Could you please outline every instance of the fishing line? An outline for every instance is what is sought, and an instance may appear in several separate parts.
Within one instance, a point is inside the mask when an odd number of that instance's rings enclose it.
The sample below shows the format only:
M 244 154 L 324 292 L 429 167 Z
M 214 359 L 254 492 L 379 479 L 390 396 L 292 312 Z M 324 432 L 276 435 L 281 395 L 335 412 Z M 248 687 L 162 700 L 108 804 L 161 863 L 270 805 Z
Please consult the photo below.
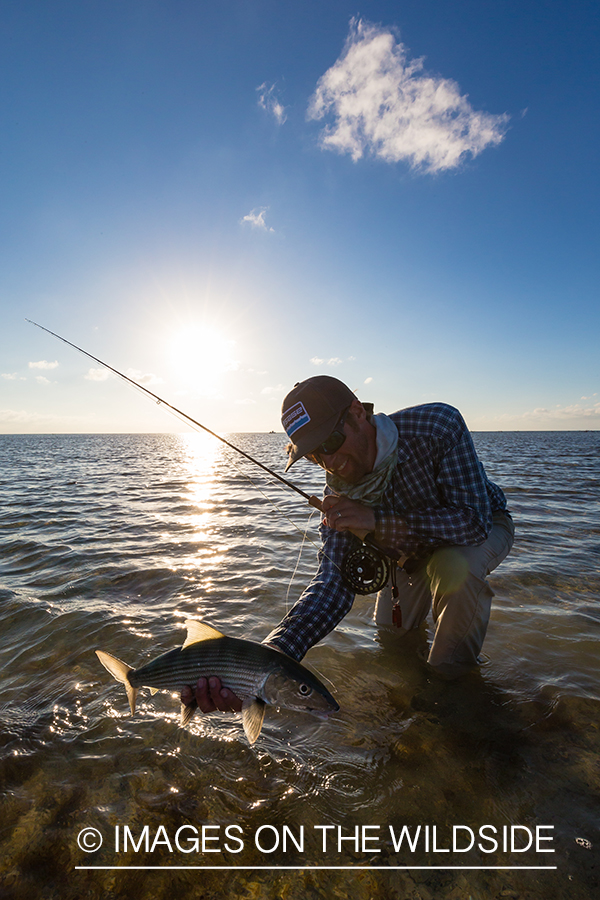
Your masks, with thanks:
M 229 458 L 228 463 L 253 486 L 255 490 L 263 496 L 281 516 L 287 520 L 299 533 L 303 537 L 303 542 L 307 541 L 313 545 L 317 551 L 321 549 L 319 545 L 307 535 L 308 530 L 313 514 L 312 510 L 309 516 L 305 530 L 302 530 L 298 524 L 285 513 L 269 495 L 253 480 L 251 476 L 237 465 Z M 339 569 L 341 568 L 331 559 L 329 560 Z
M 294 570 L 290 578 L 285 599 L 286 614 L 288 610 L 288 603 L 289 595 L 293 581 L 299 566 L 304 544 L 307 542 L 313 546 L 317 552 L 321 551 L 326 558 L 342 573 L 342 569 L 336 561 L 324 551 L 321 545 L 320 545 L 307 534 L 315 511 L 310 512 L 305 528 L 303 531 L 276 503 L 249 475 L 234 462 L 231 459 L 227 462 L 234 467 L 236 471 L 250 483 L 256 491 L 264 497 L 282 517 L 286 519 L 299 533 L 302 537 L 302 540 Z
M 318 544 L 308 534 L 309 527 L 315 511 L 310 512 L 305 529 L 301 529 L 251 477 L 232 460 L 229 458 L 228 463 L 243 477 L 252 485 L 254 489 L 266 499 L 280 515 L 288 521 L 299 533 L 303 537 L 299 550 L 295 566 L 289 581 L 284 602 L 287 615 L 289 610 L 288 603 L 290 591 L 297 572 L 305 543 L 307 542 L 313 546 L 317 552 L 322 552 L 326 559 L 328 559 L 337 570 L 343 575 L 342 567 Z
M 27 322 L 34 325 L 108 369 L 135 389 L 153 398 L 156 402 L 181 421 L 189 423 L 197 430 L 201 429 L 222 442 L 230 448 L 257 465 L 269 474 L 304 497 L 313 508 L 321 510 L 321 503 L 317 497 L 307 494 L 290 481 L 284 478 L 221 436 L 217 434 L 159 396 L 112 366 L 59 335 L 33 321 L 26 318 Z M 302 546 L 307 539 L 318 551 L 320 549 L 318 544 L 306 535 L 312 517 L 311 513 L 304 531 L 271 499 L 247 473 L 230 458 L 229 463 L 267 500 L 280 515 L 285 518 L 303 537 Z M 340 568 L 334 561 L 330 560 L 339 570 Z
M 308 530 L 313 514 L 311 511 L 303 536 L 302 541 L 300 546 L 295 567 L 290 578 L 285 598 L 285 603 L 286 615 L 288 611 L 288 600 L 292 584 L 297 572 L 305 542 L 307 540 L 315 546 L 317 545 L 308 537 Z
M 284 484 L 305 498 L 314 507 L 321 510 L 321 503 L 319 499 L 304 492 L 299 487 L 283 477 L 230 442 L 181 410 L 171 404 L 131 378 L 97 357 L 59 335 L 33 321 L 26 318 L 25 320 L 51 335 L 111 371 L 119 377 L 151 397 L 159 404 L 163 405 L 181 417 L 219 440 L 254 463 Z
M 345 581 L 356 593 L 365 594 L 374 593 L 382 588 L 387 581 L 389 568 L 388 559 L 395 560 L 399 557 L 398 551 L 381 546 L 370 534 L 360 538 L 362 547 L 358 547 L 345 557 L 342 567 L 336 566 L 340 570 Z M 322 502 L 316 496 L 308 494 L 296 485 L 184 412 L 109 364 L 58 334 L 26 317 L 27 321 L 101 365 L 135 388 L 150 396 L 157 404 L 162 405 L 177 417 L 188 422 L 194 427 L 211 435 L 262 469 L 281 483 L 302 496 L 310 506 L 323 512 Z

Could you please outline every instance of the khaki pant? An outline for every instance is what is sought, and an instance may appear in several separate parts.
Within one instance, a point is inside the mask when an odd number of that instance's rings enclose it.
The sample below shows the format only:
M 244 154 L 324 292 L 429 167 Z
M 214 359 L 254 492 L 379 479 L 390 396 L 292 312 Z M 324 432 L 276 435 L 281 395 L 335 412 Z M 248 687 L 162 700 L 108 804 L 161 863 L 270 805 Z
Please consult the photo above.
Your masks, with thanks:
M 402 615 L 402 628 L 392 624 L 392 610 L 394 603 L 390 583 L 378 593 L 375 611 L 377 625 L 386 626 L 401 636 L 418 627 L 426 618 L 431 609 L 436 630 L 427 661 L 440 675 L 450 678 L 458 677 L 476 666 L 489 621 L 493 592 L 485 578 L 504 560 L 511 548 L 514 538 L 514 525 L 509 515 L 499 511 L 493 515 L 493 527 L 486 541 L 478 546 L 455 546 L 443 547 L 435 551 L 417 572 L 409 576 L 402 570 L 398 571 L 398 598 Z

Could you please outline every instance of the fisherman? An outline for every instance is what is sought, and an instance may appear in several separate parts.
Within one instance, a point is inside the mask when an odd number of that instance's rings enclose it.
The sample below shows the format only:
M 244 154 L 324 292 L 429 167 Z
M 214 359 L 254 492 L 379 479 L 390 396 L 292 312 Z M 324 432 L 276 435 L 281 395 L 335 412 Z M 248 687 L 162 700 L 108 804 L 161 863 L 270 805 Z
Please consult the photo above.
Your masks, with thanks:
M 352 607 L 355 592 L 343 578 L 344 560 L 360 538 L 371 537 L 402 561 L 394 578 L 377 595 L 375 618 L 377 624 L 402 636 L 420 627 L 431 610 L 436 632 L 425 660 L 430 670 L 450 681 L 476 669 L 487 628 L 493 594 L 486 577 L 504 560 L 513 545 L 514 527 L 502 490 L 488 479 L 459 410 L 440 402 L 403 409 L 390 415 L 375 414 L 340 380 L 323 374 L 298 383 L 282 402 L 282 423 L 290 440 L 286 470 L 303 457 L 327 471 L 321 530 L 322 543 L 317 573 L 296 604 L 267 638 L 265 642 L 298 660 L 339 623 Z M 237 698 L 214 677 L 182 692 L 182 702 L 190 702 L 194 694 L 201 711 L 240 709 Z

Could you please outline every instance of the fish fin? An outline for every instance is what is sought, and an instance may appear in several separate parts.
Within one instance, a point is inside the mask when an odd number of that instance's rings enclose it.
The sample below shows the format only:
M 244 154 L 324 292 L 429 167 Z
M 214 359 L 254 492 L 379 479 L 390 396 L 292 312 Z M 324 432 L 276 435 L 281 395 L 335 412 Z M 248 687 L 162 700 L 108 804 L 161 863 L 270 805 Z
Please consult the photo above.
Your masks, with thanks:
M 209 625 L 198 620 L 188 619 L 185 623 L 187 630 L 187 637 L 182 646 L 182 649 L 193 643 L 223 637 L 224 635 L 216 629 Z
M 189 705 L 182 704 L 181 707 L 180 726 L 185 727 L 191 720 L 195 713 L 198 708 L 197 702 L 194 699 Z
M 244 730 L 248 740 L 251 745 L 255 743 L 260 734 L 262 728 L 266 705 L 264 701 L 255 697 L 253 698 L 247 698 L 243 701 L 242 708 L 242 718 Z
M 132 667 L 118 659 L 103 651 L 97 650 L 95 652 L 103 666 L 112 674 L 114 678 L 125 686 L 132 715 L 134 714 L 135 710 L 137 691 L 130 683 L 128 677 L 128 673 L 132 671 Z

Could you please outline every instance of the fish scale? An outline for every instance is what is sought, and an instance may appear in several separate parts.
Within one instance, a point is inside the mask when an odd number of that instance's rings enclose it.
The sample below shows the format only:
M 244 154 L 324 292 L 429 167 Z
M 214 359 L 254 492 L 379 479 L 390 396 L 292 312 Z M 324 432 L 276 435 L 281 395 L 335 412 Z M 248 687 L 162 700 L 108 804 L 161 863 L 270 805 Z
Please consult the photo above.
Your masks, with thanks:
M 258 672 L 256 666 L 260 654 L 252 652 L 252 642 L 224 636 L 213 641 L 208 640 L 169 651 L 147 664 L 129 673 L 129 682 L 134 687 L 146 686 L 175 691 L 185 684 L 194 685 L 199 677 L 213 675 L 220 678 L 223 683 L 242 698 L 256 692 L 270 671 L 263 666 Z M 270 649 L 257 644 L 257 648 L 263 651 Z M 280 660 L 275 657 L 271 663 L 276 666 Z
M 145 686 L 154 690 L 179 690 L 186 685 L 194 686 L 200 677 L 216 676 L 242 700 L 242 718 L 244 729 L 250 743 L 254 743 L 261 731 L 266 704 L 304 711 L 332 712 L 339 709 L 338 704 L 318 678 L 301 664 L 275 649 L 255 642 L 226 636 L 207 624 L 196 620 L 186 620 L 188 635 L 182 647 L 170 650 L 136 670 L 104 651 L 95 651 L 103 666 L 126 688 L 132 714 L 134 713 L 138 688 Z M 182 708 L 181 724 L 187 724 L 197 708 L 196 700 Z

